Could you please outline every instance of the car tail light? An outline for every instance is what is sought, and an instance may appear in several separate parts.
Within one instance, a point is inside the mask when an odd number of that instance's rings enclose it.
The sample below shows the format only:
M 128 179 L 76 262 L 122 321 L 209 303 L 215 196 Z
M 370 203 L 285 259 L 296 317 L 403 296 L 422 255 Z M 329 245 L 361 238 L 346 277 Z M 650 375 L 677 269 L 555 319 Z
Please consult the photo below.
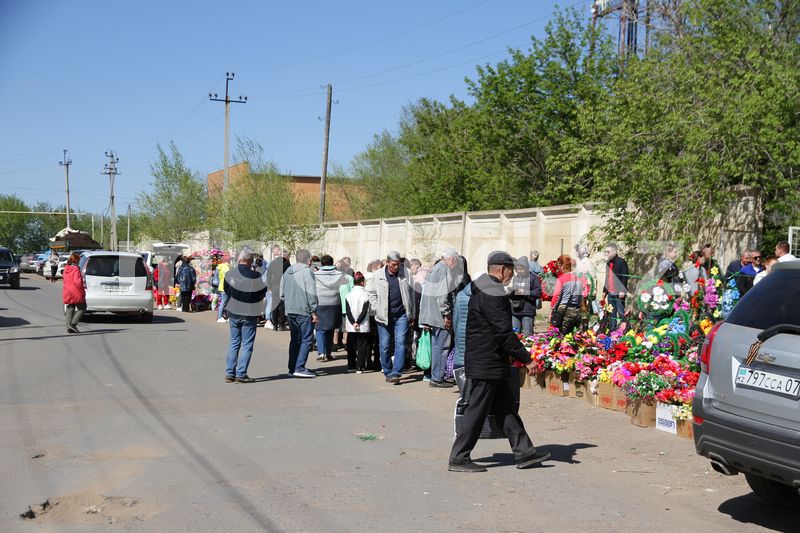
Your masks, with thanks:
M 695 415 L 693 418 L 695 424 L 702 425 L 704 422 L 704 418 Z
M 713 326 L 707 335 L 704 343 L 701 348 L 700 357 L 701 371 L 707 374 L 710 374 L 710 360 L 713 342 L 719 329 L 724 322 L 719 322 Z

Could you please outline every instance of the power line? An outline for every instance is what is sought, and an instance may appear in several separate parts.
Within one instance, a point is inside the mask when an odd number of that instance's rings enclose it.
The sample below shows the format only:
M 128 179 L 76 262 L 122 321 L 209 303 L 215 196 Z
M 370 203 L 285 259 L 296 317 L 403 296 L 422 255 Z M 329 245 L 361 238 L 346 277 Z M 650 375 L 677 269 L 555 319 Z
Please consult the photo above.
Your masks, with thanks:
M 293 62 L 276 65 L 247 69 L 246 72 L 264 70 L 286 68 L 326 59 L 378 44 L 412 32 L 425 27 L 429 26 L 465 12 L 488 2 L 488 0 L 483 0 L 479 2 L 429 21 L 384 37 L 348 48 L 327 54 Z
M 428 56 L 405 64 L 344 80 L 337 81 L 333 83 L 338 86 L 362 80 L 403 69 L 436 59 L 488 41 L 550 18 L 550 15 L 545 15 L 482 38 L 439 53 Z M 255 93 L 256 96 L 280 96 L 284 95 L 288 96 L 292 93 L 300 93 L 317 89 L 317 86 L 275 92 Z M 566 7 L 572 7 L 586 2 L 582 0 L 569 5 Z

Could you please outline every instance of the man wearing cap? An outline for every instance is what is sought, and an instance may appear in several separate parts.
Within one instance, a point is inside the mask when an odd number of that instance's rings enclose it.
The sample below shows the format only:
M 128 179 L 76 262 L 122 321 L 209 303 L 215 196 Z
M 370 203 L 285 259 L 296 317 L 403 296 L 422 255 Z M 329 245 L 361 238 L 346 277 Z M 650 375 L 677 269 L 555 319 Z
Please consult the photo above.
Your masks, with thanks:
M 443 251 L 441 260 L 436 264 L 428 275 L 423 286 L 420 303 L 419 322 L 421 327 L 427 327 L 431 329 L 431 352 L 430 386 L 443 388 L 452 387 L 452 383 L 445 381 L 445 370 L 447 357 L 452 345 L 452 324 L 453 292 L 458 284 L 458 272 L 453 272 L 460 269 L 463 276 L 463 268 L 457 252 L 454 248 L 447 248 Z
M 529 352 L 525 349 L 512 329 L 512 313 L 511 304 L 504 287 L 514 275 L 514 258 L 504 250 L 489 253 L 487 272 L 472 282 L 472 295 L 469 301 L 464 363 L 466 376 L 472 383 L 471 394 L 463 415 L 463 424 L 455 439 L 449 458 L 448 470 L 459 472 L 484 472 L 487 468 L 472 461 L 470 454 L 476 444 L 486 417 L 491 412 L 502 426 L 515 456 L 517 469 L 527 468 L 540 463 L 550 457 L 549 452 L 537 451 L 527 433 L 518 412 L 520 394 L 518 373 L 510 364 L 513 359 L 530 366 L 531 360 Z

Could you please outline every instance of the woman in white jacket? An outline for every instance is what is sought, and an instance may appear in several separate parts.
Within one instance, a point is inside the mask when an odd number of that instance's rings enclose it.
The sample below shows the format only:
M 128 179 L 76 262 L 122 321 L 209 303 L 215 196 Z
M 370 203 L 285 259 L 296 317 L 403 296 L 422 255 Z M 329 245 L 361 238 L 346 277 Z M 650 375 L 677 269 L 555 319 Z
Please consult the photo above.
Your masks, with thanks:
M 347 348 L 347 356 L 348 362 L 347 371 L 361 373 L 365 370 L 367 357 L 370 347 L 370 321 L 369 317 L 370 307 L 368 295 L 364 287 L 366 277 L 360 272 L 356 272 L 353 277 L 354 283 L 353 289 L 348 293 L 345 299 L 346 313 Z

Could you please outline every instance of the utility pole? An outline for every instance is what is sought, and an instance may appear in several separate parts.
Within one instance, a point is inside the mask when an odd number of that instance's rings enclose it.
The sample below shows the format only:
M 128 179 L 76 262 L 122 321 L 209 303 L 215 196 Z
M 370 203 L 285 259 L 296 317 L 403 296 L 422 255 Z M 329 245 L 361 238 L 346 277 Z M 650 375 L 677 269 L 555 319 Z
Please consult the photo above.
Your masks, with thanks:
M 70 206 L 69 183 L 69 168 L 72 163 L 71 159 L 67 158 L 67 149 L 63 149 L 63 161 L 59 161 L 59 165 L 65 167 L 65 179 L 66 201 L 66 224 L 67 228 L 71 228 L 70 221 Z
M 332 85 L 328 83 L 327 88 L 326 111 L 324 135 L 323 158 L 320 185 L 320 196 L 319 219 L 320 224 L 324 223 L 325 209 L 326 183 L 328 160 L 329 140 L 332 99 Z
M 100 215 L 100 227 L 101 241 L 100 239 L 101 246 L 103 246 L 104 240 L 104 216 L 101 212 Z
M 117 251 L 118 245 L 116 223 L 116 216 L 115 203 L 114 186 L 115 178 L 119 173 L 116 168 L 116 165 L 119 161 L 119 159 L 111 149 L 105 152 L 105 156 L 109 158 L 109 163 L 104 165 L 104 170 L 101 174 L 109 175 L 110 183 L 110 215 L 111 219 L 110 230 L 110 247 L 112 251 Z
M 231 100 L 229 96 L 229 82 L 234 79 L 234 72 L 226 72 L 226 87 L 224 99 L 219 99 L 217 93 L 209 93 L 209 100 L 214 101 L 225 102 L 225 120 L 224 143 L 224 158 L 223 181 L 223 192 L 227 192 L 229 181 L 229 136 L 230 114 L 230 103 L 246 103 L 247 97 L 238 96 L 238 100 Z
M 130 204 L 128 204 L 127 213 L 127 251 L 130 252 L 130 224 L 131 212 L 131 208 Z

